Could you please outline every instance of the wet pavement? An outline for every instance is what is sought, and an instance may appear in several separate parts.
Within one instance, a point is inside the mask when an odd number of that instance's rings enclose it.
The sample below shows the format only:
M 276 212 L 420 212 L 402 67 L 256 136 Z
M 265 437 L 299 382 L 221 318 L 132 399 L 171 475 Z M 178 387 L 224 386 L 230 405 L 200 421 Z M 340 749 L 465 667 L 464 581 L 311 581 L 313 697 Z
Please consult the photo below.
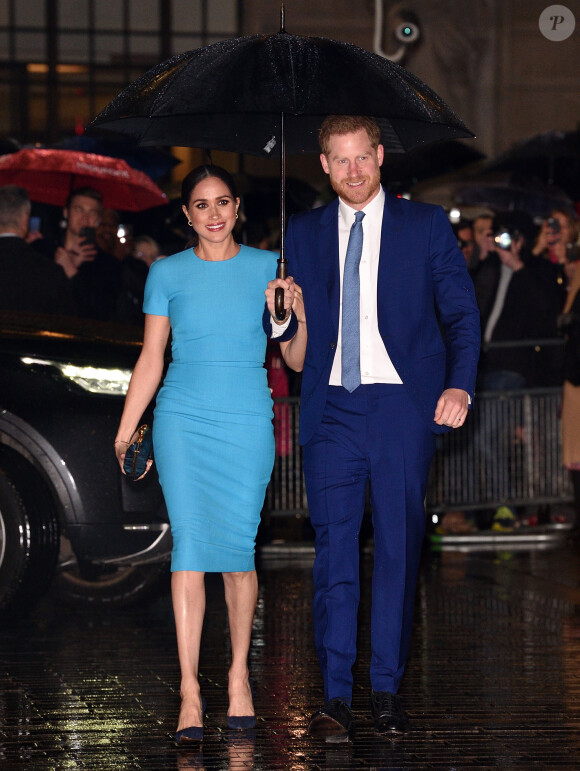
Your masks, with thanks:
M 208 601 L 201 662 L 201 684 L 208 706 L 203 751 L 179 752 L 171 742 L 179 707 L 179 676 L 169 593 L 144 608 L 95 612 L 71 610 L 46 597 L 27 619 L 0 630 L 0 769 L 115 771 L 121 769 L 160 771 L 181 769 L 287 771 L 327 769 L 580 769 L 580 545 L 564 538 L 559 544 L 515 550 L 426 551 L 419 582 L 412 651 L 401 692 L 412 721 L 412 730 L 396 742 L 375 734 L 369 715 L 369 592 L 363 590 L 353 706 L 358 725 L 353 743 L 333 745 L 309 738 L 304 731 L 310 713 L 323 701 L 311 628 L 311 555 L 307 547 L 290 555 L 264 550 L 259 571 L 261 586 L 251 659 L 258 727 L 250 733 L 231 736 L 225 727 L 228 648 L 227 623 L 220 576 L 208 577 Z M 363 586 L 370 586 L 371 557 L 365 556 L 361 565 Z

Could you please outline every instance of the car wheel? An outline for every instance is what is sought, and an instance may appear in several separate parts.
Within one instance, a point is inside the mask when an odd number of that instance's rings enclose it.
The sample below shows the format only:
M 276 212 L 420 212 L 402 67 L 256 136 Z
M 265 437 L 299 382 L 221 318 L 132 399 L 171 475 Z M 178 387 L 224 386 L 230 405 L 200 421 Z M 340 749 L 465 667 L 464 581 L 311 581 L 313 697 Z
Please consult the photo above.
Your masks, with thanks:
M 149 565 L 130 566 L 100 565 L 80 560 L 69 560 L 59 570 L 53 582 L 53 595 L 70 605 L 86 607 L 90 603 L 99 606 L 120 607 L 152 600 L 169 588 L 169 572 L 168 563 L 157 563 Z
M 55 570 L 59 549 L 59 537 L 57 520 L 50 508 L 35 506 L 31 496 L 23 496 L 5 473 L 0 470 L 0 615 L 19 615 L 27 611 L 40 599 L 51 583 Z

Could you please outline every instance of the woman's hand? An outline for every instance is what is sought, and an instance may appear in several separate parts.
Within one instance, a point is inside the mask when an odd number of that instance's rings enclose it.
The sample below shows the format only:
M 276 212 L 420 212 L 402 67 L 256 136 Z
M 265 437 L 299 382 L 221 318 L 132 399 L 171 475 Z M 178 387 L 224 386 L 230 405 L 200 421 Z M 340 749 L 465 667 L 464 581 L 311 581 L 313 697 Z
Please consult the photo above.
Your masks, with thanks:
M 114 443 L 114 448 L 116 457 L 123 475 L 127 475 L 124 469 L 124 462 L 127 449 L 133 442 L 137 441 L 139 434 L 138 430 L 134 432 L 134 433 L 130 442 L 120 439 L 116 439 Z M 153 463 L 153 458 L 148 459 L 145 472 L 139 477 L 135 481 L 142 479 L 149 471 Z
M 130 446 L 131 442 L 126 441 L 121 439 L 115 439 L 114 448 L 115 454 L 121 470 L 124 475 L 126 475 L 123 466 L 127 448 Z M 136 436 L 135 437 L 132 441 L 136 440 Z
M 544 220 L 531 253 L 535 256 L 540 256 L 541 254 L 549 249 L 552 236 L 553 238 L 553 233 L 546 220 Z
M 291 276 L 284 279 L 274 279 L 269 282 L 265 291 L 267 307 L 274 322 L 279 325 L 284 324 L 288 317 L 290 309 L 293 307 L 295 296 L 295 284 Z M 275 292 L 276 288 L 282 288 L 284 291 L 284 301 L 285 317 L 282 321 L 277 319 L 275 313 Z

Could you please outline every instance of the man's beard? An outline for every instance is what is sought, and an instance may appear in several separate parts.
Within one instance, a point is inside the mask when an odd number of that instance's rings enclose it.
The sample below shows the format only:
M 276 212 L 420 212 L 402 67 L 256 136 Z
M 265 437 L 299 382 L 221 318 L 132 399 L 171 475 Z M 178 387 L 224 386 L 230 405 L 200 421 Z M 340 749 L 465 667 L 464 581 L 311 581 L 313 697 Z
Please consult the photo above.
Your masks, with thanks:
M 351 179 L 344 179 L 337 181 L 331 178 L 331 184 L 334 190 L 345 203 L 352 206 L 359 205 L 368 201 L 376 194 L 380 186 L 381 175 L 379 168 L 372 175 Z M 359 182 L 364 180 L 368 183 L 360 187 L 351 188 L 347 183 Z

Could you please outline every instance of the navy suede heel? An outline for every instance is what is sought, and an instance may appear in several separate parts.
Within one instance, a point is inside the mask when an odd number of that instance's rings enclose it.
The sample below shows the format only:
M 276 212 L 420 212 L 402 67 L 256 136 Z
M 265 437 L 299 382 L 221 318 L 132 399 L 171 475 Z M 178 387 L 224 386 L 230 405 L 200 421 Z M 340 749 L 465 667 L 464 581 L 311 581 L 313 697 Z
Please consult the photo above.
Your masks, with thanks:
M 231 716 L 227 715 L 227 727 L 232 730 L 244 731 L 255 728 L 256 724 L 256 719 L 255 715 L 247 716 Z M 251 691 L 252 699 L 254 699 L 254 695 L 253 682 L 251 678 L 249 678 L 249 683 Z
M 189 747 L 203 741 L 204 733 L 204 726 L 193 726 L 180 730 L 175 733 L 175 743 L 182 747 Z M 202 719 L 204 719 L 206 714 L 206 701 L 202 695 L 201 699 L 202 713 Z

